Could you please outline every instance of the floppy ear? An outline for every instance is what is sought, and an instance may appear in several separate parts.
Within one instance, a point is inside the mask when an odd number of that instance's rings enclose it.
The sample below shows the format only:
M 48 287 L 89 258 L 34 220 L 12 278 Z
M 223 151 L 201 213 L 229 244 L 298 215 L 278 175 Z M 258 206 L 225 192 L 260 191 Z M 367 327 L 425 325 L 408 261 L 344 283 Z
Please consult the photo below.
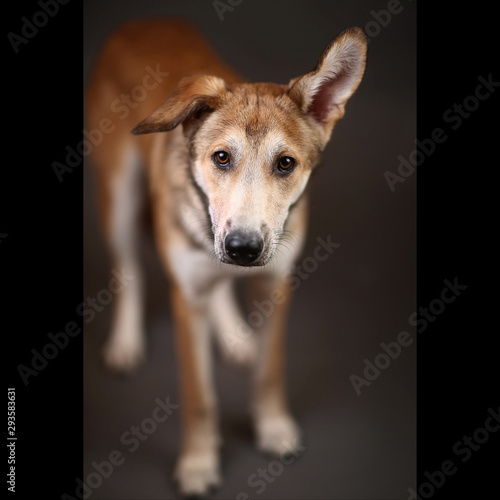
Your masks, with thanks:
M 365 67 L 367 47 L 366 35 L 360 27 L 354 27 L 343 32 L 333 41 L 329 44 L 322 54 L 316 68 L 312 71 L 290 81 L 288 91 L 289 97 L 296 102 L 303 113 L 308 115 L 324 129 L 327 141 L 335 122 L 343 116 L 345 104 L 357 88 L 362 78 Z
M 132 131 L 133 135 L 147 134 L 147 133 L 168 131 L 173 129 L 188 118 L 202 111 L 207 111 L 215 109 L 219 106 L 226 90 L 225 81 L 215 76 L 197 75 L 182 77 L 177 86 L 170 96 L 154 111 L 146 118 L 137 125 Z

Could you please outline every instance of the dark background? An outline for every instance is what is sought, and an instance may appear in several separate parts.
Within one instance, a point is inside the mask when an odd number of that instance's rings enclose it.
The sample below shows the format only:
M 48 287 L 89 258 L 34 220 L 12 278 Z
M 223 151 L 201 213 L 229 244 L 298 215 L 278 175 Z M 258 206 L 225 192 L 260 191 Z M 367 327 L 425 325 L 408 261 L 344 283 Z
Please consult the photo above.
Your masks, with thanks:
M 308 243 L 300 260 L 312 255 L 319 236 L 341 244 L 339 248 L 306 279 L 295 293 L 289 323 L 288 382 L 291 407 L 304 432 L 306 451 L 261 493 L 247 483 L 249 476 L 272 461 L 255 450 L 248 412 L 248 379 L 246 371 L 219 363 L 215 375 L 220 404 L 224 485 L 214 498 L 235 498 L 241 492 L 256 498 L 403 498 L 416 482 L 416 345 L 404 348 L 400 357 L 358 396 L 348 378 L 353 374 L 363 376 L 364 359 L 373 360 L 381 350 L 379 343 L 394 341 L 401 330 L 416 334 L 407 319 L 416 309 L 416 175 L 411 176 L 392 193 L 384 177 L 385 170 L 396 172 L 399 154 L 407 157 L 415 147 L 416 129 L 416 24 L 415 3 L 403 1 L 401 10 L 370 42 L 366 73 L 360 88 L 348 104 L 345 118 L 338 124 L 311 187 L 311 208 Z M 84 476 L 93 471 L 91 463 L 105 460 L 114 449 L 122 452 L 127 460 L 93 493 L 92 498 L 169 498 L 175 496 L 171 478 L 179 444 L 179 415 L 175 413 L 132 453 L 120 441 L 120 435 L 152 414 L 157 396 L 179 403 L 176 365 L 167 284 L 150 241 L 146 243 L 148 292 L 147 304 L 148 362 L 130 380 L 114 377 L 101 365 L 100 350 L 110 329 L 111 304 L 85 327 L 84 400 Z M 159 2 L 88 1 L 84 5 L 84 64 L 85 77 L 107 34 L 126 20 L 154 16 L 181 15 L 195 22 L 224 59 L 252 81 L 284 82 L 313 68 L 323 49 L 339 33 L 350 26 L 365 26 L 374 19 L 372 12 L 387 8 L 387 2 L 313 1 L 243 1 L 220 20 L 211 1 Z M 110 280 L 109 262 L 96 219 L 95 190 L 88 161 L 84 170 L 85 193 L 84 274 L 85 296 L 94 297 Z M 368 31 L 377 34 L 377 24 Z

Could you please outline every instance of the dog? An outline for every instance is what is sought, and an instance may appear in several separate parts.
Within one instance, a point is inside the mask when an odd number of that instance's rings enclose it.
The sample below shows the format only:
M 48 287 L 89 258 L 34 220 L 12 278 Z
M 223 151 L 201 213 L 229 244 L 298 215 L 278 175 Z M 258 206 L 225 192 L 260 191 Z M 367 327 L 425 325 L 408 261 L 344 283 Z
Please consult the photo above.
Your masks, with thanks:
M 211 378 L 211 339 L 216 338 L 225 356 L 252 367 L 253 375 L 251 410 L 258 448 L 275 455 L 291 452 L 301 445 L 301 433 L 289 410 L 285 392 L 284 361 L 285 322 L 291 294 L 289 275 L 304 243 L 307 223 L 307 186 L 337 121 L 343 117 L 346 103 L 360 84 L 365 68 L 367 41 L 362 28 L 347 28 L 326 47 L 314 69 L 290 80 L 287 84 L 249 83 L 223 62 L 193 25 L 180 19 L 132 21 L 109 36 L 94 66 L 86 93 L 86 124 L 107 134 L 100 145 L 93 149 L 91 160 L 95 172 L 102 225 L 114 264 L 135 277 L 118 297 L 111 334 L 104 348 L 105 363 L 114 370 L 130 371 L 142 361 L 145 351 L 143 296 L 144 282 L 138 247 L 142 238 L 141 207 L 145 202 L 151 209 L 154 237 L 159 255 L 171 283 L 171 305 L 174 318 L 176 345 L 180 360 L 182 440 L 174 477 L 183 495 L 203 495 L 221 482 L 216 400 Z M 234 289 L 236 278 L 244 278 L 255 298 L 269 298 L 275 306 L 273 314 L 252 330 L 244 319 Z

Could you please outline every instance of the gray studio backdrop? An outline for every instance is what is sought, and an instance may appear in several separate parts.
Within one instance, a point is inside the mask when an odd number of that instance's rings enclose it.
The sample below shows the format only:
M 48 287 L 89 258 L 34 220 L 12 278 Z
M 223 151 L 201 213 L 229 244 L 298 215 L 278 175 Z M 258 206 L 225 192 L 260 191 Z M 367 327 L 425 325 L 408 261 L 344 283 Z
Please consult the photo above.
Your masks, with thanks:
M 283 83 L 313 68 L 322 50 L 338 33 L 351 26 L 363 26 L 370 37 L 368 63 L 363 81 L 334 132 L 320 168 L 312 180 L 310 221 L 307 244 L 299 263 L 303 276 L 295 293 L 289 323 L 287 374 L 291 407 L 305 434 L 304 448 L 293 463 L 283 464 L 255 451 L 248 411 L 248 377 L 246 371 L 217 362 L 216 380 L 220 403 L 224 485 L 213 498 L 251 498 L 408 499 L 408 488 L 416 486 L 416 332 L 408 320 L 416 308 L 416 173 L 411 169 L 416 137 L 416 2 L 411 0 L 341 1 L 221 0 L 84 1 L 84 66 L 86 78 L 101 44 L 112 30 L 127 20 L 155 16 L 180 15 L 195 22 L 225 60 L 250 80 Z M 166 420 L 157 423 L 152 417 L 159 404 L 179 404 L 177 371 L 167 284 L 151 240 L 144 242 L 148 283 L 147 310 L 148 362 L 129 378 L 115 377 L 102 366 L 100 351 L 110 327 L 112 303 L 100 307 L 85 326 L 84 397 L 84 481 L 94 499 L 160 499 L 177 497 L 171 476 L 179 445 L 179 415 L 175 407 Z M 89 160 L 84 165 L 85 195 L 85 297 L 94 298 L 107 287 L 111 277 L 108 256 L 97 221 L 95 189 Z M 321 239 L 339 244 L 327 260 L 315 263 L 312 257 Z M 144 440 L 132 439 L 134 426 L 148 431 Z M 116 461 L 112 471 L 101 467 L 112 456 Z

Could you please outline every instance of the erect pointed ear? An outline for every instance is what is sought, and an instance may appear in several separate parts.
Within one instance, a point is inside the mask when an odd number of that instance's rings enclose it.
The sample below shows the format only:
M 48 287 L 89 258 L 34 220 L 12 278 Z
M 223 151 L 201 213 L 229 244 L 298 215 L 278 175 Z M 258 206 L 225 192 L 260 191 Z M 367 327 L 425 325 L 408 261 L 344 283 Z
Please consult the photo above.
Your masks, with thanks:
M 185 76 L 180 80 L 177 86 L 170 96 L 153 112 L 136 126 L 132 131 L 133 135 L 145 134 L 155 132 L 160 132 L 172 130 L 188 118 L 202 111 L 209 111 L 219 107 L 226 91 L 226 86 L 224 80 L 215 76 L 199 75 Z
M 367 41 L 364 31 L 358 27 L 354 27 L 343 32 L 329 44 L 322 54 L 316 68 L 312 71 L 290 81 L 288 91 L 290 98 L 296 102 L 303 113 L 309 115 L 320 125 L 324 128 L 328 138 L 335 122 L 343 116 L 345 104 L 358 87 L 363 75 L 366 61 Z

